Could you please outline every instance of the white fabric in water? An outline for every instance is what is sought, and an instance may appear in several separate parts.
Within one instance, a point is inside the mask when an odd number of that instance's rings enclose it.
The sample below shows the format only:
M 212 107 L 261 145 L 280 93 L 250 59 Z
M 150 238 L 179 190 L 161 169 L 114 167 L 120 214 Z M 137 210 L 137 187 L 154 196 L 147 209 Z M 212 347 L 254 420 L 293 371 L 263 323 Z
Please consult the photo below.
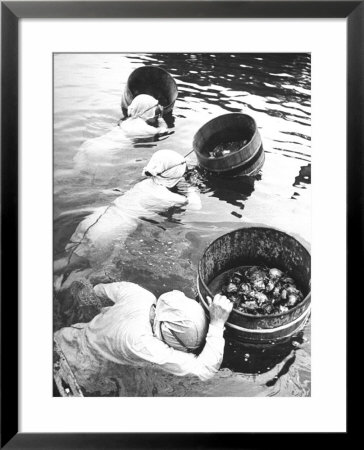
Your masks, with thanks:
M 174 290 L 160 296 L 157 302 L 156 306 L 154 323 L 153 327 L 155 335 L 169 345 L 178 350 L 186 351 L 188 349 L 196 350 L 200 347 L 204 340 L 208 329 L 208 322 L 203 309 L 199 303 L 187 297 L 180 291 Z
M 156 183 L 170 188 L 175 186 L 182 178 L 186 170 L 186 162 L 183 156 L 176 152 L 171 150 L 160 150 L 154 153 L 146 167 L 143 170 L 143 174 L 150 173 L 153 177 Z
M 174 206 L 182 206 L 187 203 L 187 197 L 173 193 L 163 186 L 157 184 L 153 178 L 150 178 L 137 183 L 134 187 L 116 199 L 108 206 L 100 207 L 93 213 L 80 222 L 66 247 L 66 251 L 72 251 L 79 256 L 87 258 L 90 261 L 99 261 L 105 258 L 112 250 L 116 244 L 121 244 L 126 240 L 127 236 L 137 228 L 139 222 L 139 218 L 151 218 L 161 212 L 165 211 Z
M 113 127 L 110 131 L 103 135 L 86 141 L 80 147 L 74 158 L 74 167 L 76 171 L 92 174 L 99 174 L 104 173 L 106 177 L 108 173 L 114 166 L 118 167 L 120 164 L 125 163 L 125 150 L 130 150 L 132 144 L 129 138 L 145 138 L 152 137 L 157 134 L 166 131 L 166 126 L 164 121 L 159 121 L 160 127 L 157 128 L 149 125 L 142 119 L 128 119 L 121 122 L 120 126 Z
M 153 136 L 159 133 L 163 133 L 167 131 L 166 123 L 162 119 L 158 119 L 158 128 L 147 124 L 143 119 L 139 118 L 133 119 L 128 119 L 120 123 L 120 129 L 124 132 L 126 137 L 131 138 L 145 138 Z
M 134 283 L 121 282 L 106 284 L 99 284 L 93 289 L 99 297 L 111 299 L 116 304 L 103 309 L 101 313 L 88 323 L 76 324 L 72 327 L 63 328 L 55 333 L 55 340 L 61 348 L 81 385 L 83 380 L 87 381 L 90 372 L 98 372 L 109 361 L 120 364 L 125 364 L 142 367 L 151 363 L 170 373 L 177 375 L 195 375 L 204 380 L 212 377 L 218 370 L 222 362 L 224 346 L 223 327 L 209 326 L 205 346 L 199 356 L 176 350 L 166 344 L 154 336 L 149 316 L 151 305 L 157 300 L 153 294 Z
M 140 94 L 134 98 L 128 108 L 128 117 L 132 118 L 140 118 L 146 121 L 146 120 L 154 118 L 155 116 L 156 107 L 158 106 L 158 100 L 151 96 L 146 94 Z
M 120 161 L 123 148 L 130 147 L 130 142 L 129 138 L 146 138 L 167 131 L 166 123 L 161 119 L 158 120 L 158 127 L 150 126 L 145 121 L 155 116 L 155 108 L 158 104 L 157 100 L 151 96 L 143 94 L 135 97 L 129 108 L 129 118 L 121 122 L 119 126 L 114 127 L 108 132 L 101 136 L 95 138 L 89 139 L 83 143 L 74 158 L 75 169 L 81 172 L 92 173 L 96 171 L 100 172 L 101 168 L 109 168 Z

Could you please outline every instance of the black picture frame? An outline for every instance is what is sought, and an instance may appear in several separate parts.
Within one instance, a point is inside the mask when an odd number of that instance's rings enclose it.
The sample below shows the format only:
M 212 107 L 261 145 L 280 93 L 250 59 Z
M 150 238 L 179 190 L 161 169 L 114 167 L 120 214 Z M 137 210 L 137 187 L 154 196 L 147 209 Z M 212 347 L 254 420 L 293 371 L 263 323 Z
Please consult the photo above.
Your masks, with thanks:
M 255 448 L 281 439 L 280 434 L 232 433 L 185 433 L 181 434 L 155 433 L 76 433 L 18 433 L 18 301 L 18 182 L 18 57 L 18 20 L 25 18 L 245 18 L 345 18 L 347 22 L 347 173 L 348 181 L 347 192 L 347 301 L 355 292 L 354 281 L 360 280 L 363 272 L 363 263 L 358 263 L 363 247 L 363 190 L 364 103 L 364 1 L 156 1 L 88 2 L 6 1 L 1 3 L 1 195 L 2 214 L 1 235 L 1 383 L 1 448 L 12 449 L 74 449 L 189 448 Z M 342 439 L 348 437 L 349 427 L 347 433 L 338 433 L 335 437 L 335 443 L 339 444 Z M 319 445 L 323 439 L 327 444 L 327 436 L 315 434 L 315 443 Z M 309 433 L 300 436 L 299 444 L 304 445 L 309 437 Z

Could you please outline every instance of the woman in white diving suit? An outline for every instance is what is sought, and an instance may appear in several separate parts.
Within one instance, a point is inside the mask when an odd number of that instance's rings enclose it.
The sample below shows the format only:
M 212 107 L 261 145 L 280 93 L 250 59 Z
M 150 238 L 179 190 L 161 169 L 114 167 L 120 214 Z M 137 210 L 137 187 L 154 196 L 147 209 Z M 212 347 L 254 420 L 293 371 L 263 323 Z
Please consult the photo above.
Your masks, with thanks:
M 154 153 L 147 166 L 143 169 L 143 173 L 147 178 L 138 183 L 131 189 L 117 198 L 107 206 L 100 207 L 80 222 L 65 248 L 66 255 L 54 263 L 54 274 L 60 274 L 66 270 L 87 265 L 98 265 L 106 260 L 111 256 L 115 246 L 120 247 L 131 233 L 136 230 L 141 218 L 150 219 L 172 207 L 180 207 L 185 206 L 190 209 L 197 210 L 201 208 L 201 202 L 198 190 L 185 182 L 183 177 L 186 171 L 186 162 L 184 157 L 172 150 L 161 150 Z M 172 192 L 173 187 L 176 192 Z
M 147 139 L 168 134 L 167 126 L 165 122 L 162 118 L 163 108 L 153 96 L 142 94 L 134 98 L 128 109 L 128 116 L 122 120 L 107 133 L 95 138 L 89 139 L 81 145 L 74 158 L 74 169 L 78 172 L 91 176 L 94 181 L 96 177 L 101 178 L 109 177 L 111 172 L 116 172 L 119 165 L 125 165 L 126 150 L 130 148 L 131 142 L 135 139 Z

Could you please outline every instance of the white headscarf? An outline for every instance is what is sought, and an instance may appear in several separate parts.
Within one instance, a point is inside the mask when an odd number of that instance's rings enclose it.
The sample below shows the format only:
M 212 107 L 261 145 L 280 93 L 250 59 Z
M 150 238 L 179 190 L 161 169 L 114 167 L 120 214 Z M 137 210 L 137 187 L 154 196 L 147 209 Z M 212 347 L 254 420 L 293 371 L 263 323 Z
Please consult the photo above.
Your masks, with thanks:
M 186 162 L 183 156 L 176 152 L 171 150 L 160 150 L 154 153 L 146 167 L 143 170 L 143 175 L 146 175 L 147 172 L 151 175 L 156 183 L 169 188 L 175 186 L 182 178 L 186 170 Z
M 128 108 L 128 114 L 129 118 L 141 118 L 145 121 L 154 118 L 155 114 L 155 108 L 158 104 L 158 100 L 151 96 L 146 94 L 142 94 L 135 97 L 131 103 Z
M 170 346 L 178 350 L 185 351 L 198 349 L 204 341 L 208 330 L 208 321 L 201 305 L 196 301 L 187 297 L 180 291 L 174 290 L 160 296 L 156 304 L 155 315 L 153 326 L 155 336 Z

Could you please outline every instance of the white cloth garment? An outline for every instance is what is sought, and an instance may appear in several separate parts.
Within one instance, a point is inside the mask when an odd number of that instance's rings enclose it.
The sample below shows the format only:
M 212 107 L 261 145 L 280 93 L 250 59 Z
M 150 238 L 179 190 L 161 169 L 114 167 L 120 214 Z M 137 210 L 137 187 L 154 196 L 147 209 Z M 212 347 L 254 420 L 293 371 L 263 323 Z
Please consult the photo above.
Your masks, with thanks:
M 149 136 L 167 131 L 166 123 L 160 119 L 158 122 L 158 128 L 152 126 L 147 124 L 146 121 L 155 117 L 156 108 L 158 105 L 158 100 L 149 95 L 142 94 L 135 97 L 128 108 L 128 119 L 120 123 L 120 129 L 129 137 L 140 137 Z
M 143 170 L 143 175 L 150 174 L 157 184 L 170 188 L 174 187 L 182 178 L 186 170 L 186 162 L 183 156 L 176 152 L 171 150 L 160 150 L 154 153 L 146 167 Z
M 128 138 L 144 138 L 151 137 L 155 135 L 167 132 L 167 125 L 163 119 L 158 119 L 158 128 L 147 124 L 144 120 L 140 118 L 134 119 L 128 119 L 120 123 L 120 129 L 124 134 Z
M 168 188 L 176 185 L 185 172 L 186 166 L 183 157 L 176 152 L 169 150 L 161 150 L 154 154 L 146 168 L 157 174 L 162 170 L 169 169 L 160 176 L 153 176 L 136 184 L 132 189 L 115 199 L 109 206 L 101 207 L 82 221 L 78 226 L 65 249 L 81 257 L 85 257 L 90 261 L 103 259 L 109 253 L 115 244 L 122 244 L 130 233 L 137 228 L 139 218 L 151 218 L 158 213 L 165 211 L 174 206 L 182 206 L 188 204 L 188 197 L 171 192 Z
M 158 127 L 151 126 L 146 123 L 146 120 L 153 118 L 158 101 L 154 98 L 148 95 L 138 95 L 133 101 L 129 107 L 129 117 L 117 126 L 113 127 L 110 131 L 101 136 L 87 140 L 82 144 L 74 158 L 74 166 L 77 171 L 91 174 L 100 173 L 103 168 L 105 172 L 116 164 L 120 163 L 120 159 L 123 155 L 122 150 L 130 146 L 130 138 L 147 138 L 167 131 L 167 126 L 163 119 L 158 119 Z
M 156 107 L 158 106 L 158 100 L 151 96 L 146 94 L 140 94 L 134 98 L 128 108 L 128 117 L 133 119 L 140 118 L 146 121 L 150 119 L 154 118 L 155 114 Z
M 180 291 L 174 290 L 160 296 L 157 302 L 155 310 L 155 316 L 153 326 L 154 335 L 170 346 L 178 350 L 184 351 L 197 350 L 201 345 L 206 336 L 208 325 L 208 321 L 201 305 L 194 300 L 187 297 Z
M 172 192 L 165 187 L 156 183 L 154 179 L 150 178 L 137 183 L 134 187 L 114 200 L 110 205 L 99 208 L 80 222 L 66 247 L 66 250 L 77 254 L 78 256 L 86 258 L 91 262 L 103 259 L 110 253 L 115 245 L 121 245 L 132 232 L 136 230 L 139 222 L 139 218 L 152 218 L 159 213 L 165 211 L 174 206 L 184 206 L 188 201 L 186 197 Z
M 90 322 L 86 324 L 79 324 L 61 329 L 55 333 L 55 339 L 65 355 L 78 380 L 86 379 L 88 370 L 93 370 L 107 361 L 140 367 L 152 364 L 156 365 L 165 371 L 179 376 L 194 375 L 203 380 L 211 378 L 218 370 L 222 362 L 224 346 L 223 327 L 214 326 L 210 324 L 202 352 L 198 356 L 174 349 L 154 336 L 149 316 L 151 305 L 156 302 L 155 296 L 143 288 L 133 283 L 125 282 L 109 283 L 94 286 L 95 293 L 102 298 L 108 298 L 116 304 L 106 308 Z
M 92 175 L 101 174 L 107 174 L 110 169 L 114 166 L 120 164 L 120 158 L 123 153 L 122 150 L 131 145 L 123 130 L 121 130 L 119 126 L 115 126 L 108 132 L 100 136 L 87 140 L 81 145 L 73 159 L 74 165 L 74 169 L 79 172 Z

